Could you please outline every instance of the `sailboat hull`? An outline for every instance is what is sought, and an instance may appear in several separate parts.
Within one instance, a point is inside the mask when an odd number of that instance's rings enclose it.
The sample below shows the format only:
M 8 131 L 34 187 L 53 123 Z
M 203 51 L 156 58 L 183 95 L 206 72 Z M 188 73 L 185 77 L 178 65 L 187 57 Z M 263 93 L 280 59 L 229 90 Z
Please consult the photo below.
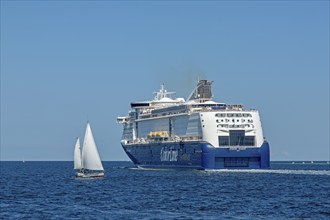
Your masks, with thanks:
M 76 174 L 76 177 L 79 178 L 101 178 L 105 176 L 104 173 L 105 172 L 101 172 L 85 173 L 80 172 Z

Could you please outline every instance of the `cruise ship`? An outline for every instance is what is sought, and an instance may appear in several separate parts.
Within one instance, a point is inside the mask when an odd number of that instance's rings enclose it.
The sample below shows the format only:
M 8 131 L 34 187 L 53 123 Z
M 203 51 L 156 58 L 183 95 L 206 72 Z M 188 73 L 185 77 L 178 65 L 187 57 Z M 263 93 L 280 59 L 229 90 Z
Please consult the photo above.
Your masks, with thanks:
M 131 109 L 126 116 L 117 118 L 117 122 L 123 125 L 123 132 L 121 140 L 121 145 L 128 156 L 136 166 L 146 168 L 188 168 L 209 170 L 216 169 L 265 169 L 270 167 L 270 150 L 269 145 L 264 137 L 260 119 L 259 112 L 253 109 L 249 110 L 244 109 L 242 105 L 238 104 L 228 104 L 220 102 L 216 102 L 212 100 L 212 81 L 204 80 L 199 80 L 197 85 L 187 100 L 180 98 L 173 98 L 174 92 L 168 92 L 162 84 L 159 91 L 154 93 L 154 99 L 150 101 L 131 102 Z

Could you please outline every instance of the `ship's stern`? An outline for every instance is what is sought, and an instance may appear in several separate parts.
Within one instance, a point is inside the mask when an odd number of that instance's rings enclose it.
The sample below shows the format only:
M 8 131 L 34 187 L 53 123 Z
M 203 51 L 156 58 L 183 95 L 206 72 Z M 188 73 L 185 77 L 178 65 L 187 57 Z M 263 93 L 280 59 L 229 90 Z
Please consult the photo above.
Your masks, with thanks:
M 261 147 L 250 147 L 246 148 L 244 147 L 216 148 L 209 144 L 202 144 L 202 167 L 205 169 L 240 169 L 244 168 L 249 169 L 265 169 L 270 168 L 270 152 L 269 143 L 265 140 Z

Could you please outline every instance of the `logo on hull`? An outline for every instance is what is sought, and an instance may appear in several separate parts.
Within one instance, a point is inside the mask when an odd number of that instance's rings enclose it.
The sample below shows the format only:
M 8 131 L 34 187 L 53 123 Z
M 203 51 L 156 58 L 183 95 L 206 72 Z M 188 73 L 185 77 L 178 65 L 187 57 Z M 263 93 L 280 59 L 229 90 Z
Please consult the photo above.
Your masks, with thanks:
M 168 148 L 169 147 L 162 147 L 160 154 L 160 160 L 163 161 L 177 161 L 178 159 L 178 150 L 177 150 L 172 147 Z

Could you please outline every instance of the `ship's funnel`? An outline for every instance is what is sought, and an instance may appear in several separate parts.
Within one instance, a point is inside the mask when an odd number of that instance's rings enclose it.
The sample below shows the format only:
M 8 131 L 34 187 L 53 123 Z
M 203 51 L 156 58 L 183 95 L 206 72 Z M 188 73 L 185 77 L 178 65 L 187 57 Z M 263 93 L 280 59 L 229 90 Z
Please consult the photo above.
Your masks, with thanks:
M 199 80 L 199 81 L 196 87 L 191 94 L 188 99 L 188 101 L 194 100 L 195 101 L 201 103 L 212 100 L 212 92 L 211 87 L 212 81 L 203 80 Z

